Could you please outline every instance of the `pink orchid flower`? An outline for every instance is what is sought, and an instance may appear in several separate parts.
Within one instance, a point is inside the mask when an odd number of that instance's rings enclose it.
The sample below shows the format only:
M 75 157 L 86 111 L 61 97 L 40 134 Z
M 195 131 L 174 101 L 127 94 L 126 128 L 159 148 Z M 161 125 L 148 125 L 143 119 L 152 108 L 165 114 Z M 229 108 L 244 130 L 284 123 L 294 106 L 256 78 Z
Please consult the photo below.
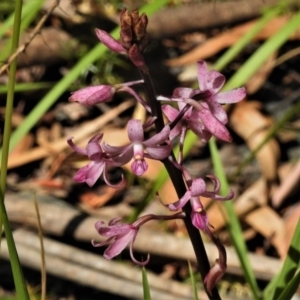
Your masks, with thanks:
M 181 198 L 177 201 L 168 205 L 168 208 L 172 211 L 174 211 L 180 209 L 191 199 L 194 199 L 191 203 L 192 207 L 194 206 L 194 211 L 198 211 L 199 208 L 202 210 L 202 207 L 196 207 L 196 203 L 194 198 L 198 198 L 200 196 L 211 198 L 215 200 L 221 200 L 219 201 L 229 200 L 233 198 L 233 192 L 231 189 L 228 195 L 224 197 L 219 195 L 218 193 L 220 188 L 220 183 L 218 179 L 214 176 L 212 175 L 208 175 L 210 176 L 206 176 L 213 182 L 215 186 L 213 191 L 207 191 L 205 181 L 201 178 L 197 178 L 189 181 L 187 190 L 183 197 Z
M 188 110 L 183 117 L 190 129 L 191 129 L 203 139 L 205 140 L 209 139 L 209 133 L 224 141 L 231 141 L 231 137 L 225 125 L 228 121 L 227 115 L 222 106 L 222 104 L 235 103 L 243 99 L 246 94 L 245 88 L 239 88 L 224 92 L 220 92 L 225 82 L 225 76 L 214 70 L 208 71 L 207 68 L 206 62 L 202 61 L 198 61 L 198 80 L 200 89 L 182 88 L 175 89 L 172 97 L 167 97 L 159 96 L 157 100 L 176 101 L 184 104 L 179 106 L 179 111 L 166 107 L 164 108 L 164 112 L 170 120 L 174 120 L 185 106 L 187 104 L 194 108 L 190 111 Z M 179 133 L 182 125 L 178 126 L 175 132 Z M 197 120 L 201 124 L 199 125 L 195 124 Z M 172 134 L 174 135 L 174 130 Z
M 109 222 L 108 226 L 103 226 L 104 222 L 100 221 L 95 224 L 96 229 L 99 234 L 103 236 L 109 238 L 105 241 L 100 243 L 95 243 L 94 239 L 91 244 L 95 247 L 100 247 L 108 245 L 110 246 L 105 250 L 104 254 L 104 258 L 109 260 L 118 255 L 123 251 L 128 244 L 130 244 L 130 252 L 131 258 L 134 263 L 141 265 L 146 265 L 149 261 L 149 254 L 146 262 L 141 262 L 135 259 L 133 252 L 133 245 L 139 229 L 141 225 L 139 220 L 132 224 L 120 223 L 120 218 L 114 218 Z
M 141 217 L 137 219 L 134 223 L 128 224 L 124 223 L 120 223 L 121 218 L 115 218 L 110 221 L 107 226 L 103 226 L 104 222 L 100 221 L 96 222 L 95 226 L 98 233 L 102 236 L 107 237 L 107 239 L 100 243 L 96 243 L 93 239 L 91 244 L 95 247 L 100 247 L 104 246 L 109 245 L 104 253 L 104 257 L 109 260 L 120 254 L 125 248 L 130 243 L 130 254 L 132 261 L 137 264 L 143 266 L 148 263 L 150 258 L 149 253 L 146 261 L 142 262 L 136 260 L 133 254 L 133 245 L 138 232 L 141 226 L 147 222 L 153 220 L 168 220 L 181 219 L 185 218 L 185 214 L 181 212 L 173 215 L 160 215 L 148 214 Z
M 109 182 L 107 174 L 107 168 L 109 165 L 116 166 L 116 164 L 110 160 L 102 150 L 102 148 L 99 143 L 101 142 L 103 135 L 99 134 L 91 138 L 88 143 L 85 149 L 79 147 L 75 145 L 72 141 L 73 137 L 68 138 L 67 142 L 74 151 L 80 154 L 88 156 L 91 161 L 87 165 L 82 168 L 78 170 L 73 179 L 78 182 L 86 182 L 91 188 L 103 173 L 103 179 L 107 185 L 115 188 L 119 188 L 123 186 L 125 182 L 123 176 L 119 184 L 115 185 Z
M 117 147 L 108 145 L 104 141 L 103 148 L 107 154 L 111 157 L 114 162 L 122 165 L 128 163 L 132 158 L 133 160 L 131 167 L 133 173 L 139 176 L 146 172 L 148 165 L 144 158 L 160 160 L 164 159 L 169 156 L 171 150 L 171 146 L 168 139 L 170 131 L 169 126 L 165 126 L 163 130 L 159 133 L 155 135 L 147 140 L 144 140 L 144 131 L 143 126 L 140 120 L 129 120 L 127 128 L 129 140 L 132 142 L 126 146 Z

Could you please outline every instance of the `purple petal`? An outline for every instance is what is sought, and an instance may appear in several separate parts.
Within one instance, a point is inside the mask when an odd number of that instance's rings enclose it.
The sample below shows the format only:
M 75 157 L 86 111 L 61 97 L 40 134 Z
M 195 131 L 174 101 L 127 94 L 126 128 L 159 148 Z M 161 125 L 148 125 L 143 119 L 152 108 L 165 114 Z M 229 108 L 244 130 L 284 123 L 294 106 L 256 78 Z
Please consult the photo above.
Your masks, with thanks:
M 199 61 L 197 62 L 198 72 L 198 80 L 199 86 L 202 91 L 204 91 L 208 89 L 207 84 L 206 78 L 207 76 L 207 66 L 205 61 Z
M 135 234 L 135 230 L 132 230 L 127 233 L 119 236 L 118 236 L 114 242 L 105 250 L 104 254 L 104 258 L 108 259 L 109 260 L 118 255 L 124 250 L 127 245 L 133 238 Z
M 216 95 L 215 96 L 215 100 L 219 102 L 218 103 L 222 104 L 231 103 L 235 103 L 241 101 L 246 95 L 246 91 L 244 87 L 240 88 L 238 88 L 228 91 L 219 93 Z
M 222 123 L 225 125 L 228 121 L 228 118 L 226 113 L 221 105 L 217 102 L 212 99 L 212 101 L 207 101 L 206 103 L 202 103 L 202 105 L 204 108 L 207 104 L 209 108 L 209 109 L 214 116 Z
M 199 119 L 199 115 L 193 112 L 189 121 L 189 126 L 192 131 L 199 137 L 201 138 L 203 142 L 208 142 L 212 135 L 210 132 L 205 129 L 206 128 L 203 124 Z
M 207 215 L 204 210 L 200 212 L 197 212 L 193 210 L 191 213 L 191 220 L 193 225 L 197 228 L 201 230 L 205 230 L 208 226 L 208 219 Z
M 192 98 L 193 94 L 194 96 L 195 90 L 191 88 L 179 87 L 181 88 L 176 88 L 173 92 L 173 93 L 172 97 L 177 98 Z
M 169 121 L 173 121 L 178 116 L 179 112 L 178 110 L 169 105 L 162 105 L 162 108 L 163 112 L 167 117 Z
M 169 145 L 164 146 L 150 147 L 146 147 L 146 150 L 150 157 L 151 158 L 158 160 L 161 160 L 169 156 L 169 155 L 171 151 L 171 145 L 167 144 Z
M 101 236 L 110 237 L 126 234 L 132 230 L 136 229 L 130 224 L 122 223 L 121 223 L 119 224 L 118 224 L 110 226 L 100 227 L 98 230 L 98 232 Z
M 231 142 L 232 139 L 229 132 L 225 126 L 217 119 L 213 116 L 209 110 L 205 108 L 198 112 L 201 120 L 207 129 L 209 131 L 216 137 L 222 140 L 229 142 Z
M 95 32 L 98 38 L 106 47 L 115 52 L 120 53 L 126 53 L 126 51 L 123 47 L 120 42 L 114 39 L 111 35 L 104 31 L 99 29 L 95 29 Z
M 122 218 L 116 217 L 112 219 L 111 219 L 108 224 L 110 226 L 114 226 L 121 222 Z
M 193 197 L 199 196 L 203 194 L 206 190 L 206 186 L 205 182 L 202 178 L 198 178 L 193 180 L 192 179 L 192 183 L 190 187 L 189 188 L 192 198 Z
M 178 123 L 170 132 L 169 137 L 170 140 L 172 140 L 181 134 L 183 128 L 181 124 L 182 123 Z
M 230 190 L 227 196 L 221 196 L 217 194 L 214 192 L 208 192 L 208 191 L 203 194 L 204 197 L 207 197 L 215 200 L 222 201 L 231 200 L 234 196 L 234 192 L 231 190 Z
M 123 146 L 112 146 L 108 144 L 105 142 L 103 142 L 102 147 L 105 152 L 112 156 L 118 155 L 123 152 L 127 150 L 127 148 L 133 147 L 131 145 Z
M 94 239 L 91 241 L 91 242 L 94 248 L 95 247 L 100 247 L 105 246 L 111 243 L 111 242 L 114 238 L 115 237 L 111 237 L 106 240 L 102 242 L 98 243 L 96 243 Z
M 212 290 L 221 279 L 225 273 L 226 271 L 226 261 L 224 266 L 221 265 L 219 261 L 221 260 L 217 259 L 214 266 L 212 267 L 206 276 L 204 280 L 204 285 L 205 283 L 206 288 L 210 295 L 212 292 Z
M 69 137 L 67 140 L 67 142 L 72 149 L 76 152 L 83 155 L 87 155 L 87 153 L 86 149 L 82 148 L 79 147 L 74 144 L 72 140 L 73 138 L 74 137 Z
M 176 109 L 168 105 L 164 105 L 163 104 L 162 109 L 169 121 L 173 121 L 177 116 L 179 113 L 180 112 Z M 180 134 L 182 130 L 182 123 L 180 120 L 170 132 L 169 137 L 170 140 L 172 140 Z M 181 104 L 181 102 L 178 103 Z
M 211 90 L 214 94 L 218 93 L 223 86 L 225 82 L 225 76 L 223 75 L 219 72 L 215 70 L 212 70 L 207 73 L 206 81 L 207 85 L 207 89 Z
M 128 123 L 127 128 L 129 140 L 132 142 L 142 142 L 144 139 L 144 132 L 142 124 L 140 120 L 130 120 Z
M 99 233 L 99 229 L 104 226 L 102 225 L 105 224 L 103 221 L 97 221 L 95 224 L 96 231 Z
M 134 146 L 130 145 L 126 147 L 125 151 L 117 156 L 113 157 L 112 158 L 112 159 L 114 163 L 122 165 L 128 163 L 133 157 L 133 147 Z
M 143 159 L 136 159 L 132 162 L 131 167 L 131 168 L 134 174 L 138 175 L 136 176 L 140 176 L 142 175 L 147 171 L 148 167 L 148 166 L 147 162 Z
M 95 136 L 88 142 L 88 144 L 86 148 L 87 156 L 88 156 L 90 160 L 96 161 L 100 161 L 101 160 L 103 156 L 103 152 L 101 147 L 99 144 L 99 140 L 100 142 L 104 134 L 99 134 Z
M 187 191 L 182 198 L 181 198 L 177 201 L 168 205 L 169 210 L 174 211 L 181 209 L 188 201 L 191 198 L 190 191 Z
M 160 133 L 157 134 L 152 137 L 146 141 L 143 142 L 143 144 L 147 147 L 155 146 L 167 141 L 169 136 L 170 131 L 170 127 L 169 126 L 165 126 Z
M 126 183 L 126 181 L 123 175 L 124 174 L 122 174 L 120 182 L 116 184 L 112 184 L 108 179 L 108 176 L 106 168 L 105 168 L 103 172 L 103 179 L 106 184 L 111 187 L 117 189 L 124 187 L 124 186 Z
M 133 251 L 133 245 L 138 231 L 136 230 L 135 234 L 130 243 L 130 254 L 132 261 L 136 264 L 140 266 L 144 266 L 149 263 L 150 257 L 149 253 L 148 253 L 146 261 L 142 262 L 137 260 L 134 256 Z
M 220 182 L 219 180 L 216 176 L 212 175 L 206 175 L 206 177 L 207 177 L 213 182 L 214 186 L 214 192 L 217 192 L 215 193 L 219 192 L 220 188 L 221 184 L 220 186 Z
M 91 187 L 94 185 L 101 175 L 105 167 L 105 163 L 103 162 L 96 162 L 90 167 L 86 174 L 86 180 L 85 180 L 87 184 Z
M 92 166 L 95 162 L 90 162 L 90 163 L 83 167 L 79 169 L 76 173 L 73 178 L 74 181 L 79 182 L 85 182 L 86 180 L 86 175 L 88 171 Z

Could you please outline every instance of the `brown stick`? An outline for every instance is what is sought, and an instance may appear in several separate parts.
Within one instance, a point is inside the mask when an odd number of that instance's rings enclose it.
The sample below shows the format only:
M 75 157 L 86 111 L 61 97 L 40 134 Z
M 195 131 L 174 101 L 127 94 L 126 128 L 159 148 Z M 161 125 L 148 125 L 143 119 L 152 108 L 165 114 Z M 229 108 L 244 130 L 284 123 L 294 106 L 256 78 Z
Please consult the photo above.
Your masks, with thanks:
M 101 220 L 107 223 L 109 220 L 105 217 L 84 217 L 80 211 L 68 205 L 56 198 L 47 196 L 37 195 L 43 231 L 42 232 L 60 236 L 65 235 L 71 235 L 76 239 L 82 241 L 90 241 L 94 239 L 97 241 L 103 241 L 103 238 L 97 234 L 96 230 L 93 230 L 94 225 L 97 221 Z M 189 238 L 179 238 L 169 234 L 142 228 L 134 245 L 134 249 L 137 251 L 183 260 L 189 260 L 195 263 L 195 257 Z M 6 206 L 10 220 L 17 223 L 22 224 L 36 228 L 36 220 L 33 202 L 33 195 L 29 193 L 25 194 L 6 195 L 5 201 Z M 256 277 L 260 279 L 269 280 L 273 278 L 280 270 L 282 262 L 276 259 L 250 253 L 249 258 L 251 265 Z M 239 261 L 234 249 L 231 247 L 226 247 L 227 255 L 228 272 L 241 275 L 242 273 Z M 211 243 L 205 243 L 206 252 L 210 254 L 210 261 L 212 264 L 218 255 L 217 250 Z
M 235 23 L 252 19 L 260 15 L 263 7 L 277 4 L 279 0 L 257 0 L 247 1 L 243 0 L 241 1 L 224 1 L 226 2 L 215 1 L 207 3 L 198 2 L 197 4 L 189 5 L 182 5 L 175 7 L 169 7 L 160 11 L 149 18 L 149 24 L 147 29 L 151 38 L 159 39 L 197 30 L 211 28 Z M 294 0 L 291 4 L 300 5 L 300 0 Z
M 112 261 L 107 261 L 99 255 L 89 253 L 53 240 L 44 237 L 45 251 L 45 256 L 47 263 L 47 272 L 56 276 L 74 281 L 81 284 L 86 285 L 112 293 L 122 295 L 134 299 L 142 299 L 142 281 L 141 270 L 132 266 Z M 147 275 L 150 286 L 153 299 L 166 299 L 171 298 L 175 300 L 186 299 L 192 299 L 193 297 L 190 286 L 179 283 L 175 281 L 161 278 L 147 270 Z M 22 264 L 36 269 L 40 269 L 40 261 L 35 258 L 39 256 L 40 249 L 39 244 L 39 237 L 35 234 L 26 230 L 21 229 L 14 232 L 14 237 Z M 6 243 L 3 243 L 2 253 L 4 257 L 9 258 L 8 251 Z M 203 292 L 198 294 L 200 299 L 205 299 L 205 295 Z

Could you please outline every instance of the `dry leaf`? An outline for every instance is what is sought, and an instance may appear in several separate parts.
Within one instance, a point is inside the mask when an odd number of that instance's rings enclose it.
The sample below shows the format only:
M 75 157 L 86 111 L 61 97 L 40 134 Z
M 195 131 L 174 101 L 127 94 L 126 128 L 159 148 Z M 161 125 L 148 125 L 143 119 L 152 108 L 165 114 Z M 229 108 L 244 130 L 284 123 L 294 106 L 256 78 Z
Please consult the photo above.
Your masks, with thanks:
M 288 247 L 290 244 L 295 231 L 295 229 L 299 220 L 300 216 L 300 203 L 296 203 L 295 205 L 288 208 L 283 217 L 283 221 L 285 225 L 285 233 L 286 231 L 285 242 Z
M 247 94 L 253 94 L 262 87 L 274 67 L 274 62 L 277 56 L 277 52 L 272 54 L 271 54 L 267 60 L 258 70 L 247 82 L 245 86 L 247 91 Z
M 243 36 L 256 24 L 257 20 L 246 23 L 235 27 L 230 30 L 220 34 L 217 36 L 209 39 L 189 52 L 183 55 L 178 58 L 168 60 L 166 64 L 170 66 L 175 66 L 182 65 L 191 64 L 198 60 L 202 59 L 206 59 L 216 54 L 220 51 L 233 45 Z M 291 16 L 282 16 L 273 19 L 258 33 L 254 40 L 262 40 L 267 39 L 271 36 L 275 34 L 281 28 L 290 20 Z M 289 39 L 300 39 L 300 32 L 299 30 Z
M 269 240 L 276 249 L 280 257 L 284 259 L 287 253 L 288 246 L 286 243 L 286 236 L 285 225 L 281 217 L 273 210 L 269 206 L 264 206 L 259 208 L 245 216 L 245 221 L 268 240 Z
M 255 150 L 258 145 L 264 140 L 272 122 L 270 119 L 261 114 L 257 107 L 257 103 L 243 101 L 235 105 L 234 109 L 231 115 L 230 122 L 231 127 L 244 139 L 246 143 L 250 150 Z M 275 139 L 270 139 L 260 150 L 256 155 L 256 157 L 261 167 L 262 172 L 264 177 L 267 181 L 272 182 L 277 179 L 277 165 L 280 155 L 280 149 L 278 144 Z
M 80 201 L 89 206 L 95 208 L 101 207 L 105 205 L 119 190 L 116 189 L 105 185 L 100 187 L 102 188 L 97 189 L 98 193 L 92 192 L 87 192 L 80 196 Z
M 283 176 L 280 174 L 283 179 L 280 185 L 273 193 L 272 200 L 271 200 L 274 207 L 277 207 L 281 205 L 285 197 L 299 184 L 300 174 L 300 160 L 296 165 L 292 167 L 291 164 L 286 165 L 283 171 L 284 175 Z
M 133 102 L 131 101 L 127 101 L 114 108 L 113 108 L 105 114 L 93 120 L 83 124 L 71 134 L 75 137 L 75 141 L 79 143 L 83 141 L 86 143 L 87 140 L 90 139 L 93 134 L 97 133 L 110 121 L 117 116 L 122 112 L 132 106 Z M 49 155 L 49 149 L 45 149 L 44 147 L 35 147 L 25 152 L 21 155 L 15 156 L 10 155 L 8 163 L 8 168 L 16 167 L 36 160 L 41 159 Z M 56 141 L 51 143 L 51 150 L 54 153 L 59 153 L 64 150 L 68 148 L 67 137 L 63 137 Z

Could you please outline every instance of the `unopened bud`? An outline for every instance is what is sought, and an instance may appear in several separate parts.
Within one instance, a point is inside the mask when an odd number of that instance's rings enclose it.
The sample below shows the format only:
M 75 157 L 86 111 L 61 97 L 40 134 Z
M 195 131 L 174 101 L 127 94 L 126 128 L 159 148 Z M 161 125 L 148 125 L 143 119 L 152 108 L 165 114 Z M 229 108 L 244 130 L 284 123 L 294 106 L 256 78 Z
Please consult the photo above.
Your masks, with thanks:
M 104 31 L 99 29 L 95 29 L 95 32 L 98 38 L 106 47 L 112 51 L 119 53 L 126 53 L 126 51 L 120 42 L 116 40 L 108 33 Z
M 100 103 L 106 102 L 110 100 L 111 100 L 115 93 L 116 89 L 113 87 L 109 85 L 100 85 L 96 86 L 93 86 L 84 88 L 76 91 L 72 93 L 73 94 L 69 97 L 69 101 L 76 102 L 78 102 L 85 105 L 91 106 Z
M 222 278 L 226 271 L 226 265 L 227 264 L 223 265 L 219 262 L 219 259 L 216 259 L 215 265 L 211 268 L 209 272 L 206 276 L 204 280 L 204 283 L 209 294 L 211 294 L 212 290 L 220 280 Z

